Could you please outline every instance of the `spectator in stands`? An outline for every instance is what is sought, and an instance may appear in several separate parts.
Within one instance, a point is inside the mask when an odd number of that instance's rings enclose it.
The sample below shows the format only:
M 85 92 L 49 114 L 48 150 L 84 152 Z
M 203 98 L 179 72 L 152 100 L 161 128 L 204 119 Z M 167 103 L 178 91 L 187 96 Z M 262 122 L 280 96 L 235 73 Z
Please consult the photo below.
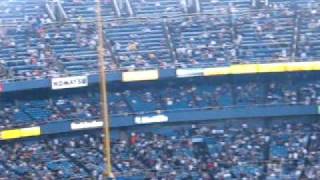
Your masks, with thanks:
M 320 104 L 320 81 L 305 79 L 301 81 L 293 83 L 294 78 L 290 78 L 284 81 L 277 81 L 268 83 L 260 82 L 233 83 L 232 86 L 226 82 L 221 84 L 213 84 L 208 80 L 191 79 L 187 83 L 181 84 L 177 81 L 172 81 L 161 85 L 161 88 L 157 89 L 152 88 L 148 85 L 142 86 L 137 89 L 117 90 L 111 93 L 110 98 L 110 113 L 120 115 L 126 115 L 133 112 L 137 113 L 156 112 L 170 110 L 200 108 L 212 108 L 228 106 L 245 106 L 265 104 L 268 105 L 277 105 L 286 104 L 295 105 L 299 104 L 306 105 Z M 43 123 L 48 121 L 67 120 L 83 120 L 95 118 L 99 116 L 99 107 L 97 102 L 99 101 L 97 90 L 90 90 L 90 93 L 84 92 L 79 92 L 68 96 L 52 96 L 51 99 L 35 97 L 35 101 L 43 102 L 39 105 L 38 103 L 33 104 L 33 99 L 28 99 L 24 100 L 19 98 L 15 100 L 2 100 L 0 107 L 0 119 L 3 124 L 1 128 L 9 128 L 13 126 L 21 126 L 27 123 Z
M 166 129 L 169 134 L 164 133 L 160 134 L 149 132 L 132 133 L 129 139 L 114 140 L 112 146 L 113 160 L 113 170 L 118 177 L 134 177 L 154 179 L 181 179 L 186 178 L 209 179 L 217 179 L 226 178 L 241 179 L 245 178 L 252 179 L 264 178 L 269 179 L 281 179 L 285 178 L 294 179 L 302 177 L 313 178 L 318 176 L 319 163 L 318 158 L 319 143 L 317 143 L 319 126 L 316 121 L 309 122 L 301 121 L 273 121 L 271 127 L 248 123 L 238 124 L 236 120 L 233 125 L 220 126 L 215 124 L 197 125 L 188 125 L 178 128 Z M 103 171 L 102 135 L 95 131 L 89 134 L 66 136 L 55 138 L 46 138 L 40 141 L 7 143 L 0 146 L 0 168 L 5 170 L 0 172 L 0 177 L 28 177 L 32 178 L 40 175 L 47 178 L 85 178 L 89 177 L 99 179 Z M 28 161 L 28 165 L 23 162 Z M 1 166 L 5 162 L 5 167 Z

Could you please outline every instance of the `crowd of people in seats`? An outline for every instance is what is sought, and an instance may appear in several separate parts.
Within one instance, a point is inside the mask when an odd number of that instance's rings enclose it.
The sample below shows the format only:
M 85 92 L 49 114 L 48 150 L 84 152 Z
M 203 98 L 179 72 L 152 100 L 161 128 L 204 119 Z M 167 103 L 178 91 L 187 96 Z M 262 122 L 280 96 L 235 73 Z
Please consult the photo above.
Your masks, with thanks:
M 294 119 L 281 120 L 257 119 L 251 121 L 233 120 L 221 122 L 213 122 L 206 124 L 193 124 L 170 126 L 163 128 L 151 128 L 147 131 L 131 130 L 127 132 L 125 137 L 112 139 L 112 161 L 114 175 L 119 178 L 136 179 L 173 179 L 185 180 L 190 179 L 266 179 L 270 180 L 281 179 L 316 179 L 320 176 L 319 145 L 319 125 L 318 120 L 307 118 L 298 120 Z M 61 135 L 53 137 L 46 137 L 41 139 L 23 140 L 15 142 L 1 142 L 0 153 L 0 178 L 29 179 L 40 177 L 47 179 L 65 178 L 70 179 L 88 178 L 101 179 L 104 170 L 102 134 L 98 130 L 73 134 Z
M 307 106 L 320 104 L 320 82 L 316 79 L 318 73 L 301 76 L 301 72 L 294 75 L 284 75 L 279 80 L 279 75 L 275 75 L 278 79 L 271 77 L 265 79 L 255 78 L 232 80 L 227 77 L 215 78 L 192 78 L 154 82 L 148 82 L 137 84 L 128 84 L 124 86 L 121 84 L 111 84 L 108 98 L 109 102 L 109 109 L 111 116 L 127 116 L 131 114 L 155 114 L 164 113 L 168 111 L 188 111 L 198 109 L 206 109 L 215 110 L 228 107 L 269 106 L 294 105 L 302 105 Z M 0 129 L 5 129 L 29 125 L 40 124 L 48 122 L 67 120 L 77 121 L 90 120 L 100 117 L 99 92 L 97 86 L 91 86 L 87 88 L 72 90 L 66 90 L 48 93 L 46 90 L 40 90 L 39 93 L 28 92 L 28 97 L 24 93 L 6 94 L 1 96 L 0 113 L 0 118 L 1 122 Z
M 200 6 L 208 6 L 212 9 L 200 8 L 202 12 L 208 14 L 170 17 L 159 19 L 147 19 L 134 20 L 130 19 L 118 20 L 112 7 L 112 2 L 107 0 L 102 3 L 103 14 L 107 20 L 105 24 L 106 50 L 106 69 L 112 71 L 137 69 L 218 66 L 225 66 L 235 63 L 262 63 L 296 61 L 316 61 L 320 56 L 318 36 L 320 31 L 318 19 L 320 10 L 319 4 L 311 0 L 295 2 L 279 1 L 270 1 L 269 5 L 262 8 L 252 6 L 248 0 L 234 2 L 224 1 L 201 2 Z M 53 21 L 47 12 L 44 1 L 25 0 L 20 2 L 15 0 L 1 4 L 0 9 L 4 12 L 0 18 L 1 27 L 0 32 L 0 74 L 1 80 L 36 79 L 87 73 L 91 74 L 97 71 L 97 43 L 98 38 L 95 25 L 87 22 L 95 18 L 95 3 L 87 0 L 64 0 L 62 5 L 70 21 L 66 23 Z M 179 3 L 169 0 L 163 0 L 159 2 L 148 1 L 134 2 L 133 12 L 137 11 L 140 16 L 150 17 L 155 11 L 146 10 L 155 7 L 161 15 L 166 13 L 166 5 L 170 9 L 179 9 Z M 215 14 L 211 12 L 216 7 L 220 7 L 219 13 Z M 139 11 L 145 9 L 145 14 Z M 5 69 L 6 73 L 2 73 Z

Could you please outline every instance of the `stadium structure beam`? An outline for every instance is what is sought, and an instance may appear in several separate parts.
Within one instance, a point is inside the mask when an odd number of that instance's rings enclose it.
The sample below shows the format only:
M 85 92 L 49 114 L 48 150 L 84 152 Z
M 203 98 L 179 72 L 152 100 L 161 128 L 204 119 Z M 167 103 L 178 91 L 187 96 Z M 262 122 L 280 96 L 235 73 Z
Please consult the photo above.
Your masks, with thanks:
M 104 62 L 105 62 L 105 55 L 103 25 L 103 18 L 101 14 L 101 2 L 100 0 L 96 0 L 96 13 L 97 21 L 98 43 L 98 49 L 97 47 L 98 55 L 98 63 L 100 82 L 100 99 L 101 113 L 101 117 L 103 121 L 104 143 L 104 159 L 105 165 L 104 176 L 108 179 L 114 179 L 114 177 L 112 171 L 111 152 L 110 131 L 110 127 L 108 109 L 108 98 L 107 100 L 108 92 L 107 83 L 106 79 L 107 75 Z

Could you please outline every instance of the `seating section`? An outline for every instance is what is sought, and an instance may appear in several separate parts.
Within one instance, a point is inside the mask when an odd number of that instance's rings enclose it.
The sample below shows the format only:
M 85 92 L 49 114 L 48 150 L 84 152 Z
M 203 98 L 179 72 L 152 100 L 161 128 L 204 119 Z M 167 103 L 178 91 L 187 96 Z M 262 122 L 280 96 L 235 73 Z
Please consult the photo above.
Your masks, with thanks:
M 163 0 L 159 1 L 155 0 L 140 0 L 136 1 L 131 1 L 132 6 L 134 11 L 138 17 L 142 17 L 163 16 L 172 16 L 182 14 L 182 8 L 180 5 L 180 4 L 179 0 Z
M 297 48 L 297 54 L 295 54 L 303 60 L 308 61 L 315 58 L 318 58 L 320 54 L 319 53 L 319 39 L 318 41 L 317 37 L 319 34 L 319 23 L 316 17 L 319 15 L 320 6 L 316 6 L 313 8 L 309 8 L 311 9 L 307 12 L 303 14 L 301 14 L 301 16 L 299 20 L 299 26 L 300 32 L 298 37 L 300 42 Z
M 313 164 L 316 169 L 317 165 L 311 161 L 317 161 L 314 155 L 317 154 L 318 144 L 319 143 L 312 144 L 318 136 L 313 132 L 318 125 L 313 127 L 305 126 L 308 122 L 293 124 L 287 122 L 280 125 L 274 126 L 274 128 L 271 133 L 272 133 L 271 139 L 275 139 L 270 144 L 270 158 L 275 164 L 270 164 L 269 173 L 273 174 L 274 178 L 280 178 L 282 174 L 286 174 L 286 177 L 292 179 L 297 179 L 303 177 L 313 177 L 318 173 L 315 173 L 314 168 L 309 165 Z M 288 131 L 296 133 L 292 136 L 288 135 Z M 312 133 L 302 133 L 308 131 Z M 279 131 L 283 131 L 280 134 Z M 277 164 L 278 161 L 281 164 Z M 295 169 L 301 169 L 298 171 Z M 310 161 L 309 159 L 314 159 Z
M 2 146 L 1 151 L 1 162 L 6 163 L 7 169 L 13 171 L 15 175 L 12 176 L 14 177 L 16 176 L 26 178 L 35 178 L 47 176 L 49 178 L 68 178 L 66 179 L 72 178 L 77 179 L 87 177 L 87 173 L 85 172 L 83 168 L 79 167 L 74 163 L 70 161 L 66 155 L 62 154 L 59 150 L 49 146 L 45 142 L 41 142 L 35 143 L 26 142 L 21 144 L 17 144 L 14 146 Z M 7 178 L 11 176 L 9 173 L 8 176 L 3 176 L 3 178 Z M 15 154 L 11 154 L 11 152 L 15 152 Z M 34 162 L 31 164 L 27 162 Z
M 96 20 L 96 3 L 95 1 L 87 0 L 62 0 L 61 2 L 63 9 L 64 7 L 65 12 L 70 20 L 75 21 L 88 21 Z M 115 17 L 115 11 L 113 10 L 113 6 L 112 1 L 107 0 L 103 0 L 101 6 L 102 4 L 102 14 L 104 18 L 109 19 L 113 17 Z
M 89 74 L 97 71 L 98 57 L 96 50 L 97 48 L 97 37 L 96 28 L 94 24 L 79 23 L 79 24 L 73 23 L 75 24 L 61 26 L 57 27 L 52 27 L 47 31 L 49 31 L 48 35 L 54 38 L 54 40 L 50 40 L 50 46 L 56 57 L 61 67 L 66 73 L 71 74 L 75 72 L 83 74 L 85 73 Z M 112 63 L 111 58 L 108 51 L 106 53 L 106 62 L 108 69 L 112 67 Z
M 193 17 L 174 19 L 169 23 L 169 28 L 170 30 L 174 48 L 177 53 L 177 57 L 179 65 L 183 66 L 187 66 L 191 67 L 200 65 L 207 66 L 218 66 L 227 65 L 236 58 L 233 42 L 233 31 L 231 27 L 231 22 L 228 16 L 220 16 L 216 17 L 212 16 L 196 16 Z
M 52 59 L 50 50 L 46 47 L 46 43 L 42 41 L 41 37 L 43 29 L 34 27 L 38 25 L 36 23 L 31 25 L 28 27 L 18 28 L 9 27 L 2 30 L 4 34 L 3 39 L 0 43 L 1 48 L 0 52 L 1 64 L 8 68 L 11 76 L 19 78 L 26 78 L 30 77 L 39 78 L 46 75 L 48 71 L 54 71 L 57 67 L 52 66 L 50 62 Z
M 223 66 L 235 63 L 260 63 L 298 61 L 310 61 L 317 60 L 319 56 L 318 29 L 319 3 L 313 0 L 270 0 L 268 5 L 255 4 L 248 0 L 199 0 L 200 14 L 187 14 L 185 4 L 177 0 L 166 0 L 156 1 L 152 0 L 126 1 L 120 1 L 117 8 L 112 0 L 103 0 L 102 5 L 102 14 L 105 19 L 106 57 L 105 63 L 108 71 L 154 68 L 197 67 L 202 66 Z M 68 23 L 57 23 L 53 24 L 46 11 L 45 1 L 25 0 L 13 0 L 0 3 L 0 9 L 4 12 L 0 16 L 0 23 L 13 25 L 0 28 L 0 80 L 15 80 L 36 79 L 74 74 L 97 73 L 97 35 L 94 23 L 96 14 L 94 1 L 86 0 L 61 0 L 62 7 L 68 17 Z M 133 14 L 129 15 L 130 6 Z M 120 20 L 118 13 L 120 7 Z
M 44 10 L 45 2 L 44 0 L 11 0 L 7 1 L 2 1 L 0 4 L 0 11 L 2 12 L 0 16 L 0 23 L 20 23 L 25 22 L 30 20 L 35 21 L 37 17 L 38 18 L 43 18 L 48 17 Z
M 62 3 L 62 5 L 69 19 L 74 20 L 94 20 L 96 19 L 95 4 L 96 4 L 95 1 L 85 0 L 79 0 L 81 1 L 75 0 L 63 0 Z
M 235 82 L 228 80 L 218 80 L 215 78 L 195 78 L 175 80 L 169 80 L 161 82 L 148 82 L 136 84 L 120 84 L 122 85 L 111 84 L 109 95 L 109 110 L 112 115 L 125 116 L 132 113 L 139 114 L 151 114 L 158 113 L 162 111 L 173 111 L 197 109 L 207 109 L 221 107 L 234 107 L 258 105 L 311 105 L 320 104 L 320 81 L 316 78 L 319 74 L 305 74 L 303 78 L 298 72 L 298 74 L 284 75 L 276 80 L 272 77 L 265 79 L 244 78 Z M 99 98 L 99 92 L 96 86 L 83 89 L 66 90 L 49 93 L 45 92 L 35 94 L 31 94 L 27 97 L 15 95 L 1 98 L 0 111 L 0 116 L 1 124 L 0 129 L 4 129 L 21 126 L 28 124 L 40 124 L 52 121 L 69 120 L 78 121 L 98 118 L 100 115 Z
M 120 139 L 116 138 L 112 139 L 112 155 L 113 173 L 120 179 L 229 179 L 313 179 L 319 177 L 320 168 L 319 153 L 319 121 L 311 118 L 303 119 L 258 119 L 242 121 L 238 120 L 227 121 L 223 123 L 213 122 L 205 124 L 188 124 L 177 126 L 151 128 L 140 132 L 124 131 L 127 136 Z M 103 153 L 103 136 L 99 130 L 85 132 L 38 139 L 1 143 L 0 150 L 0 178 L 29 178 L 42 177 L 48 179 L 90 179 L 102 179 L 102 174 L 104 170 Z
M 292 52 L 292 47 L 295 43 L 293 42 L 295 21 L 293 12 L 288 11 L 284 11 L 275 11 L 271 12 L 265 11 L 253 12 L 246 15 L 236 17 L 235 23 L 236 39 L 236 44 L 238 52 L 238 57 L 241 61 L 254 62 L 266 63 L 270 61 L 270 56 L 275 61 L 283 59 L 287 60 L 291 58 Z
M 201 0 L 199 1 L 201 6 L 202 12 L 209 13 L 219 14 L 229 12 L 227 11 L 231 11 L 233 13 L 240 13 L 245 12 L 250 10 L 252 4 L 251 0 Z
M 165 36 L 165 32 L 164 25 L 158 22 L 145 22 L 141 23 L 131 22 L 123 22 L 121 23 L 114 22 L 107 24 L 106 31 L 105 29 L 106 36 L 111 41 L 116 54 L 121 69 L 149 68 L 164 67 L 171 61 L 169 50 L 167 47 L 167 41 Z

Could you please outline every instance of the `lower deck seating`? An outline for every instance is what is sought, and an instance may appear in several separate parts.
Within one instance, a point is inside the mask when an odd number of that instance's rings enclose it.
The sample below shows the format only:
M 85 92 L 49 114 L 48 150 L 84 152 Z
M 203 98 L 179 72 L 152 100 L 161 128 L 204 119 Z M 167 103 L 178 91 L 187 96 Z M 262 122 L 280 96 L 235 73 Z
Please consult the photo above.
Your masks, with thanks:
M 318 120 L 308 117 L 301 119 L 291 118 L 275 119 L 234 120 L 219 122 L 211 122 L 204 124 L 184 124 L 176 126 L 141 128 L 134 131 L 129 129 L 122 132 L 128 135 L 119 139 L 114 137 L 112 141 L 112 156 L 113 172 L 118 179 L 126 179 L 160 178 L 169 179 L 239 179 L 243 178 L 254 179 L 296 179 L 303 178 L 312 179 L 319 176 L 320 161 L 318 157 L 320 148 L 318 142 L 320 126 Z M 0 151 L 0 178 L 31 178 L 40 177 L 49 178 L 86 179 L 90 178 L 101 179 L 104 170 L 103 151 L 103 136 L 99 130 L 94 130 L 78 133 L 74 133 L 14 142 L 1 142 Z

